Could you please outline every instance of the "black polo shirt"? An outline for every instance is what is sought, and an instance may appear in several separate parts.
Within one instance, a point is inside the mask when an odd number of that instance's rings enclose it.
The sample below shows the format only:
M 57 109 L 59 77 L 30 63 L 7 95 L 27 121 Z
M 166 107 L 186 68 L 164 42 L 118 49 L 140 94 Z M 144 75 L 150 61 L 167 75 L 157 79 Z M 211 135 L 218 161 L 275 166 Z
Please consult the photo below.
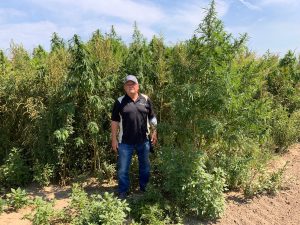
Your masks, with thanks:
M 150 100 L 147 95 L 139 94 L 139 95 L 136 101 L 134 101 L 126 94 L 116 100 L 112 111 L 112 115 L 111 120 L 114 121 L 119 122 L 120 127 L 119 134 L 119 143 L 130 144 L 139 144 L 145 142 L 149 133 L 149 121 L 155 117 L 152 104 Z

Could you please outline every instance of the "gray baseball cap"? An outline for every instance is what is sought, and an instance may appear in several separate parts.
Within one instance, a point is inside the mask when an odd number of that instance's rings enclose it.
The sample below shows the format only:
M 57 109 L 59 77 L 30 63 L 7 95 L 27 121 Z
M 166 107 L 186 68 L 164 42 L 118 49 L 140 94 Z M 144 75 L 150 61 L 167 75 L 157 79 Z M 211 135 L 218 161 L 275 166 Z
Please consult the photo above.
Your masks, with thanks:
M 124 81 L 124 84 L 129 81 L 133 81 L 134 83 L 138 84 L 138 80 L 137 80 L 136 76 L 132 75 L 127 75 Z

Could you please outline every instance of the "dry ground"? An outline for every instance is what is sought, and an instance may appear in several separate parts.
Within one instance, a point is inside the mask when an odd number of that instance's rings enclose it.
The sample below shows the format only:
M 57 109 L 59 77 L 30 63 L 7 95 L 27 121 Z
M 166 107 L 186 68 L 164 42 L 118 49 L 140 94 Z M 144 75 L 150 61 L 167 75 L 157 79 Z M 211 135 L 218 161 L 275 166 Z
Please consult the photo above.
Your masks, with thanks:
M 229 193 L 227 197 L 227 208 L 222 218 L 215 222 L 211 222 L 207 224 L 226 225 L 232 225 L 236 224 L 241 225 L 300 225 L 300 143 L 290 147 L 288 152 L 274 162 L 276 167 L 283 167 L 286 162 L 289 161 L 284 176 L 283 190 L 274 196 L 259 196 L 246 201 L 240 193 Z
M 224 215 L 219 220 L 212 222 L 206 222 L 207 225 L 232 225 L 236 224 L 241 225 L 299 225 L 300 223 L 300 144 L 295 145 L 290 147 L 288 152 L 274 162 L 275 167 L 282 167 L 288 160 L 289 162 L 284 175 L 284 189 L 274 196 L 259 196 L 247 201 L 240 192 L 232 192 L 227 194 L 227 206 Z M 69 199 L 70 187 L 65 187 L 51 186 L 41 189 L 34 187 L 29 187 L 27 190 L 31 196 L 42 196 L 49 199 L 57 199 L 55 208 L 62 208 L 68 205 Z M 31 225 L 30 221 L 22 219 L 25 214 L 30 213 L 31 208 L 27 207 L 16 212 L 4 213 L 0 216 L 0 225 Z M 87 185 L 87 191 L 90 192 L 99 191 L 98 185 L 92 182 Z M 101 191 L 114 191 L 116 185 L 101 186 Z M 190 224 L 199 224 L 199 222 L 193 222 Z

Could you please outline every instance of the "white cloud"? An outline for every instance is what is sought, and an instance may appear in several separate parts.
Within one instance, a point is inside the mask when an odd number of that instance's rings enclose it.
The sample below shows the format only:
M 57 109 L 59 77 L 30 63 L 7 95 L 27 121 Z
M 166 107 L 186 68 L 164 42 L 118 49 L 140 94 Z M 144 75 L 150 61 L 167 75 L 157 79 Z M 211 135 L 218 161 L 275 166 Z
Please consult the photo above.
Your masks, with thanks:
M 103 32 L 108 32 L 113 24 L 114 25 L 118 34 L 124 39 L 129 40 L 133 32 L 133 26 L 134 22 L 137 22 L 138 27 L 146 38 L 149 39 L 156 33 L 153 28 L 155 25 L 163 23 L 167 18 L 165 13 L 162 8 L 148 1 L 120 0 L 111 0 L 107 1 L 101 0 L 80 0 L 76 1 L 70 0 L 47 0 L 43 1 L 35 0 L 28 0 L 36 5 L 53 13 L 55 22 L 58 27 L 65 23 L 76 28 L 80 36 L 87 38 L 87 35 L 91 35 L 94 30 L 99 29 Z
M 243 0 L 239 0 L 240 2 L 248 8 L 252 10 L 261 10 L 261 8 L 256 5 L 253 4 L 247 1 Z
M 226 1 L 221 0 L 217 0 L 216 3 L 216 10 L 218 13 L 218 17 L 221 18 L 226 15 L 229 9 L 229 3 Z
M 140 3 L 136 1 L 130 0 L 111 0 L 107 1 L 101 0 L 79 0 L 75 1 L 71 0 L 49 0 L 45 1 L 35 0 L 31 0 L 32 2 L 50 10 L 54 12 L 60 11 L 62 13 L 66 12 L 67 13 L 71 11 L 75 14 L 98 14 L 98 16 L 102 16 L 113 17 L 131 23 L 135 21 L 145 24 L 152 24 L 160 21 L 164 18 L 164 14 L 162 10 L 157 6 L 153 4 L 149 3 Z
M 15 24 L 1 25 L 0 28 L 1 33 L 0 40 L 0 49 L 7 49 L 10 42 L 12 41 L 17 44 L 23 44 L 26 49 L 31 50 L 39 44 L 45 47 L 50 45 L 50 39 L 53 32 L 57 32 L 61 36 L 70 38 L 75 32 L 74 28 L 66 27 L 59 27 L 51 22 L 45 21 L 40 21 L 42 22 L 30 23 Z
M 278 4 L 285 5 L 289 5 L 298 4 L 299 2 L 299 0 L 261 0 L 260 3 L 262 5 L 274 5 Z
M 18 18 L 26 16 L 27 15 L 23 12 L 12 8 L 0 8 L 0 22 L 3 23 L 12 18 Z
M 175 9 L 169 10 L 165 17 L 166 17 L 165 21 L 162 21 L 163 29 L 162 33 L 168 33 L 168 39 L 174 42 L 181 41 L 191 37 L 194 33 L 198 26 L 202 21 L 206 14 L 206 10 L 204 10 L 208 8 L 209 1 L 199 1 L 193 0 L 195 1 L 183 2 Z M 216 1 L 216 10 L 218 14 L 218 17 L 223 17 L 227 12 L 229 8 L 229 4 L 224 1 L 218 0 L 220 1 Z
M 159 23 L 165 16 L 162 10 L 158 7 L 149 3 L 141 3 L 131 0 L 113 0 L 107 1 L 87 0 L 83 1 L 61 0 L 48 0 L 44 1 L 30 0 L 26 0 L 32 9 L 36 9 L 37 5 L 40 9 L 47 10 L 50 16 L 48 21 L 29 22 L 31 20 L 25 20 L 21 23 L 7 22 L 0 26 L 0 49 L 7 49 L 12 39 L 16 43 L 23 43 L 27 49 L 31 49 L 37 45 L 49 46 L 50 38 L 53 32 L 57 32 L 62 37 L 68 40 L 76 33 L 80 35 L 84 39 L 89 38 L 96 29 L 100 29 L 102 33 L 110 31 L 111 25 L 114 25 L 119 35 L 123 38 L 129 40 L 133 32 L 133 22 L 137 21 L 138 26 L 144 36 L 149 39 L 155 34 L 155 31 L 151 28 L 152 24 Z M 8 11 L 12 15 L 23 15 L 21 11 L 12 9 L 6 10 L 1 9 L 0 12 L 0 23 L 1 21 L 1 15 L 8 15 Z
M 145 37 L 149 40 L 154 34 L 165 33 L 179 32 L 184 39 L 189 38 L 202 20 L 205 14 L 204 8 L 208 8 L 209 0 L 193 0 L 187 2 L 183 1 L 179 3 L 178 7 L 170 8 L 163 8 L 157 4 L 151 3 L 147 1 L 121 0 L 112 0 L 108 1 L 98 0 L 80 0 L 76 1 L 70 0 L 48 0 L 44 1 L 34 0 L 29 0 L 36 4 L 66 18 L 66 20 L 72 19 L 71 23 L 75 26 L 75 24 L 82 29 L 92 33 L 91 28 L 98 29 L 100 25 L 102 29 L 109 29 L 111 25 L 114 25 L 118 33 L 122 38 L 127 39 L 132 36 L 134 20 L 136 21 L 140 30 Z M 220 18 L 227 13 L 229 6 L 227 2 L 223 0 L 216 0 L 216 9 Z M 86 14 L 89 14 L 89 22 L 84 21 Z M 175 40 L 172 36 L 170 39 Z M 153 30 L 155 26 L 157 30 Z
M 300 40 L 300 30 L 298 29 L 298 25 L 296 21 L 292 22 L 293 21 L 287 21 L 277 22 L 266 20 L 257 19 L 259 20 L 253 22 L 251 25 L 245 26 L 241 26 L 229 27 L 228 30 L 235 35 L 242 33 L 248 33 L 249 37 L 250 37 L 248 45 L 251 49 L 259 53 L 260 54 L 264 54 L 268 49 L 272 52 L 278 54 L 283 55 L 289 50 L 296 50 L 299 54 L 300 50 L 300 44 L 298 40 Z M 293 30 L 293 38 L 291 39 L 289 34 Z
M 52 33 L 56 32 L 62 37 L 68 40 L 76 33 L 80 35 L 85 40 L 91 36 L 93 31 L 100 29 L 102 33 L 109 32 L 112 24 L 114 25 L 117 32 L 126 42 L 130 42 L 133 31 L 133 24 L 135 20 L 139 28 L 144 36 L 149 40 L 153 35 L 164 34 L 167 41 L 177 42 L 191 37 L 206 13 L 203 9 L 208 7 L 210 0 L 197 0 L 183 1 L 164 9 L 159 3 L 155 3 L 147 0 L 140 1 L 134 0 L 79 0 L 75 1 L 71 0 L 25 0 L 29 9 L 45 15 L 48 21 L 39 21 L 35 18 L 36 22 L 33 23 L 29 15 L 19 25 L 13 22 L 0 26 L 1 37 L 0 38 L 0 48 L 4 48 L 9 45 L 10 40 L 13 38 L 16 43 L 24 43 L 25 47 L 31 49 L 38 44 L 45 46 L 49 46 L 49 41 Z M 218 17 L 223 17 L 228 12 L 229 6 L 228 1 L 222 0 L 216 0 L 216 9 L 218 13 Z M 10 12 L 21 15 L 22 11 L 12 11 Z M 24 12 L 29 11 L 24 8 Z
M 196 26 L 197 26 L 204 16 L 204 11 L 203 9 L 205 5 L 203 4 L 197 4 L 193 3 L 195 4 L 189 4 L 183 5 L 178 9 L 170 13 L 173 14 L 168 16 L 168 17 L 170 24 L 174 26 L 174 27 L 178 27 L 178 29 L 181 29 L 183 27 L 179 25 L 181 25 L 185 24 L 185 25 L 189 24 L 195 27 Z

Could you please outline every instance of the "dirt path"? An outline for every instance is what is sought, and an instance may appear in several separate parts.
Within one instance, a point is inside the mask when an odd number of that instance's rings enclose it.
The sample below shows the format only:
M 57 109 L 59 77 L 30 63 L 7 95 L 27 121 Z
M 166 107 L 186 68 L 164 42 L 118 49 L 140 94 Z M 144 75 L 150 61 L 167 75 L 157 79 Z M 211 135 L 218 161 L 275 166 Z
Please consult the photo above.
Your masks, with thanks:
M 284 177 L 284 183 L 285 189 L 280 191 L 276 196 L 264 196 L 256 197 L 248 201 L 243 198 L 242 194 L 234 192 L 228 194 L 227 199 L 227 207 L 223 217 L 215 222 L 210 222 L 205 224 L 212 225 L 231 225 L 235 224 L 242 225 L 296 225 L 300 224 L 300 143 L 291 147 L 288 152 L 276 161 L 276 167 L 282 167 L 288 160 L 289 162 Z M 70 192 L 70 187 L 60 188 L 56 186 L 51 186 L 40 190 L 33 187 L 27 189 L 31 196 L 42 196 L 49 199 L 57 199 L 56 204 L 56 208 L 62 208 L 68 205 L 68 196 Z M 19 212 L 3 213 L 0 217 L 0 225 L 31 225 L 30 221 L 21 218 L 32 210 L 30 208 L 26 208 L 18 211 Z M 96 191 L 97 187 L 90 186 L 89 192 Z M 199 223 L 191 223 L 195 225 Z
M 31 199 L 38 196 L 44 199 L 51 200 L 55 199 L 55 204 L 54 208 L 57 210 L 60 210 L 68 206 L 70 202 L 71 186 L 62 187 L 55 185 L 51 185 L 48 187 L 41 188 L 34 186 L 27 187 L 26 190 Z M 32 224 L 29 220 L 24 218 L 25 215 L 32 213 L 32 207 L 28 206 L 19 210 L 16 212 L 2 213 L 0 216 L 0 225 L 30 225 Z M 107 184 L 103 184 L 99 189 L 99 184 L 93 179 L 91 179 L 86 182 L 80 183 L 87 188 L 84 190 L 90 194 L 108 192 L 114 192 L 117 184 L 113 182 Z
M 231 225 L 235 224 L 242 225 L 300 225 L 300 144 L 298 144 L 290 147 L 289 152 L 282 156 L 280 159 L 276 160 L 276 165 L 282 167 L 289 160 L 284 176 L 284 185 L 286 188 L 274 196 L 263 196 L 257 197 L 247 202 L 240 193 L 230 193 L 227 198 L 227 208 L 224 215 L 216 222 L 207 224 L 226 225 Z

